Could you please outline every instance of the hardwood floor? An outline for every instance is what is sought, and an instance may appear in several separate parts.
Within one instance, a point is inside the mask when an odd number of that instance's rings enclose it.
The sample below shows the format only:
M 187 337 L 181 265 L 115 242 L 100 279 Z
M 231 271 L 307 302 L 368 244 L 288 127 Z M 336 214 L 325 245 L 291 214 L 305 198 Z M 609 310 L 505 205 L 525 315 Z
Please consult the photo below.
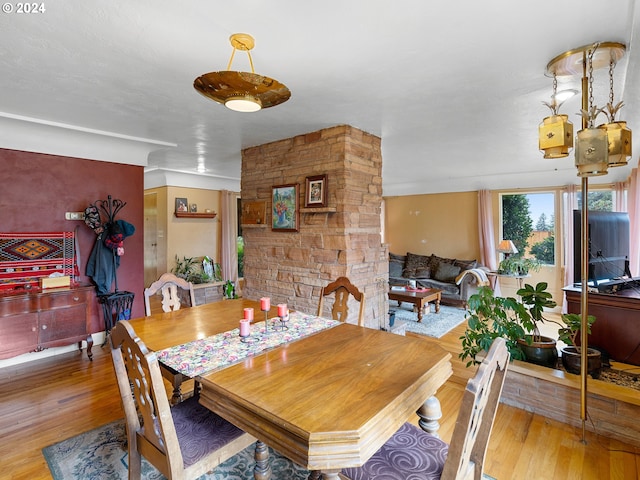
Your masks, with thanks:
M 108 349 L 95 345 L 93 363 L 81 352 L 67 353 L 50 358 L 0 369 L 0 479 L 29 479 L 52 478 L 41 451 L 43 447 L 123 417 Z M 587 444 L 581 444 L 581 430 L 513 407 L 500 405 L 488 450 L 485 472 L 499 480 L 514 479 L 563 479 L 634 480 L 640 477 L 640 449 L 591 434 L 587 438 Z M 454 375 L 437 394 L 443 406 L 440 435 L 446 441 L 450 440 L 464 385 L 473 371 L 465 368 L 457 358 L 459 347 L 458 338 L 465 327 L 461 326 L 439 340 L 425 339 L 425 343 L 436 342 L 453 353 Z

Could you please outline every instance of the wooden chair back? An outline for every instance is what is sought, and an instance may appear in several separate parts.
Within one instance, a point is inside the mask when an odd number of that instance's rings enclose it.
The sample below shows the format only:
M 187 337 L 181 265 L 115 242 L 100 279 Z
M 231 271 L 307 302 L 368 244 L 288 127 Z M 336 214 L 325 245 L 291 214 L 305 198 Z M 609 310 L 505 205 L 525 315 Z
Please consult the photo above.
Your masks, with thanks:
M 405 423 L 363 466 L 343 469 L 340 478 L 351 480 L 372 480 L 383 477 L 389 480 L 405 480 L 409 478 L 422 478 L 452 480 L 482 480 L 484 460 L 509 361 L 509 355 L 504 338 L 497 338 L 494 342 L 474 377 L 468 381 L 457 418 L 450 444 L 446 444 L 444 441 L 409 422 Z
M 364 326 L 365 298 L 365 294 L 352 284 L 347 277 L 340 277 L 326 286 L 321 290 L 317 316 L 323 316 L 324 300 L 326 296 L 334 295 L 334 302 L 331 310 L 332 318 L 346 323 L 348 316 L 348 302 L 351 295 L 359 304 L 358 326 Z
M 129 458 L 129 479 L 140 479 L 141 455 L 169 479 L 197 478 L 228 458 L 255 442 L 255 438 L 243 432 L 198 404 L 197 398 L 192 398 L 171 409 L 155 352 L 149 351 L 126 320 L 117 322 L 110 335 L 112 358 L 125 415 Z M 210 451 L 190 453 L 190 443 L 205 444 L 210 447 Z M 187 438 L 186 446 L 181 450 L 181 437 Z M 174 414 L 179 420 L 180 429 L 176 427 Z
M 509 361 L 509 353 L 504 339 L 499 337 L 495 339 L 488 353 L 481 363 L 475 376 L 468 381 L 463 397 L 441 478 L 448 479 L 473 478 L 477 480 L 482 479 L 484 461 L 489 440 L 504 383 Z
M 188 292 L 188 296 L 190 304 L 189 306 L 195 306 L 195 297 L 193 284 L 171 273 L 163 273 L 159 279 L 144 290 L 145 312 L 146 316 L 151 316 L 151 309 L 150 298 L 161 290 L 162 296 L 162 311 L 167 312 L 181 309 L 182 304 L 179 289 L 185 292 Z

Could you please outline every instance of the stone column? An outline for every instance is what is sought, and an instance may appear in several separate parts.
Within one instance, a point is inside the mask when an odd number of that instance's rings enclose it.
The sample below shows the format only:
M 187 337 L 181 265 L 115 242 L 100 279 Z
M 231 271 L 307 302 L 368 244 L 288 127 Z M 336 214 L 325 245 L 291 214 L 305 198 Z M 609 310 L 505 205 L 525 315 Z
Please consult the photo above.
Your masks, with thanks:
M 342 125 L 243 150 L 241 192 L 243 202 L 266 201 L 267 220 L 261 225 L 242 226 L 245 244 L 244 273 L 246 282 L 243 294 L 249 298 L 256 299 L 262 296 L 271 296 L 272 303 L 287 302 L 292 308 L 309 313 L 316 313 L 321 287 L 340 276 L 347 276 L 366 296 L 365 326 L 378 328 L 387 324 L 388 253 L 385 246 L 381 244 L 382 163 L 380 138 L 349 126 Z M 298 184 L 300 212 L 298 232 L 279 232 L 271 230 L 272 208 L 271 196 L 273 185 Z M 304 208 L 306 177 L 327 174 L 328 201 L 325 208 Z M 358 306 L 355 302 L 349 313 L 349 323 L 357 323 Z

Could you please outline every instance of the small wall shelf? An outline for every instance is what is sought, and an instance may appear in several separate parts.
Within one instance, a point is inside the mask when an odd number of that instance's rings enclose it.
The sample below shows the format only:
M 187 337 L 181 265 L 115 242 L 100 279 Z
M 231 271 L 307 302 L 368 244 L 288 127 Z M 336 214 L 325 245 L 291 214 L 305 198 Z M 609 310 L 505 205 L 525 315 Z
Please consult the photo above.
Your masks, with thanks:
M 217 214 L 215 213 L 206 213 L 178 212 L 174 212 L 175 217 L 180 218 L 215 218 Z
M 303 213 L 334 213 L 337 211 L 336 207 L 307 207 L 305 208 L 300 208 L 300 212 Z
M 263 223 L 261 224 L 241 224 L 241 227 L 244 228 L 267 228 L 268 226 L 268 225 Z

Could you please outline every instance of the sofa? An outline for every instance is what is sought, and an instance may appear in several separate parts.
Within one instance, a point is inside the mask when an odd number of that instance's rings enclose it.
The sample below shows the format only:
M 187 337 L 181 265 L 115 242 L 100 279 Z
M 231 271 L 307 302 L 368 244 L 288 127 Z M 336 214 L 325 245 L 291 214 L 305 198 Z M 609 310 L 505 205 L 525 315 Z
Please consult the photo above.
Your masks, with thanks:
M 409 252 L 405 255 L 389 253 L 389 286 L 407 286 L 413 279 L 416 283 L 416 287 L 429 288 L 436 288 L 442 290 L 441 303 L 466 308 L 469 297 L 477 292 L 479 286 L 488 283 L 486 277 L 486 268 L 478 265 L 476 260 L 465 260 L 440 257 L 434 254 L 428 255 L 422 255 Z

